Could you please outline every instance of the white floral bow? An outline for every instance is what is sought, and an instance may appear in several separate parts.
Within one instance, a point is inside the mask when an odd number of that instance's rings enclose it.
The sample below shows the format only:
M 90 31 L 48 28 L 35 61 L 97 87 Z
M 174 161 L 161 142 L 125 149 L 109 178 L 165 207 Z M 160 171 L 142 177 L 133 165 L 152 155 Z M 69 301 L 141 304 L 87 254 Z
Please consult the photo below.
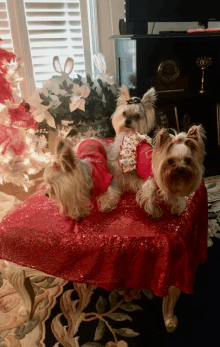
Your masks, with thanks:
M 62 69 L 58 56 L 53 57 L 53 66 L 55 71 L 60 75 L 55 78 L 53 77 L 46 82 L 44 83 L 44 87 L 47 88 L 56 95 L 60 94 L 62 95 L 66 94 L 66 93 L 65 89 L 60 89 L 60 83 L 61 85 L 63 81 L 66 81 L 67 85 L 73 84 L 73 83 L 69 76 L 71 73 L 73 69 L 74 65 L 74 60 L 70 57 L 67 58 L 64 65 L 64 69 Z
M 109 74 L 106 74 L 106 70 L 107 70 L 105 59 L 102 53 L 99 52 L 98 54 L 93 56 L 94 63 L 98 70 L 98 73 L 96 77 L 97 81 L 99 78 L 101 81 L 106 83 L 110 85 L 114 85 L 115 84 L 115 80 L 114 76 L 110 76 Z

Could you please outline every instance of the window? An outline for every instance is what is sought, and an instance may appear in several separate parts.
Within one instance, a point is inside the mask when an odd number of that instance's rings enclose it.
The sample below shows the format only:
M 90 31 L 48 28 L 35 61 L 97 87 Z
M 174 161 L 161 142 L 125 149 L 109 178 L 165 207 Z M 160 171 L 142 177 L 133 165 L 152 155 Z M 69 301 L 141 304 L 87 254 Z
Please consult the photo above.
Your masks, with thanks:
M 89 16 L 90 7 L 96 7 L 96 0 L 42 0 L 38 1 L 34 0 L 0 0 L 1 17 L 1 32 L 0 36 L 13 49 L 12 42 L 10 35 L 10 25 L 14 47 L 14 51 L 17 57 L 21 57 L 24 65 L 21 72 L 23 79 L 21 86 L 22 96 L 27 100 L 36 87 L 41 88 L 43 83 L 57 73 L 53 69 L 53 57 L 58 54 L 62 66 L 63 66 L 68 55 L 74 59 L 74 69 L 71 78 L 77 74 L 85 75 L 85 72 L 93 74 L 93 68 L 90 57 L 98 52 L 98 44 L 94 45 L 94 38 L 91 37 L 92 33 L 91 26 L 97 28 L 96 20 L 95 16 Z M 7 15 L 7 6 L 8 8 L 8 18 Z M 4 49 L 9 47 L 2 46 Z
M 4 41 L 1 43 L 1 47 L 6 50 L 12 52 L 13 50 L 13 45 L 10 27 L 10 23 L 9 21 L 7 7 L 6 0 L 0 0 L 0 38 Z

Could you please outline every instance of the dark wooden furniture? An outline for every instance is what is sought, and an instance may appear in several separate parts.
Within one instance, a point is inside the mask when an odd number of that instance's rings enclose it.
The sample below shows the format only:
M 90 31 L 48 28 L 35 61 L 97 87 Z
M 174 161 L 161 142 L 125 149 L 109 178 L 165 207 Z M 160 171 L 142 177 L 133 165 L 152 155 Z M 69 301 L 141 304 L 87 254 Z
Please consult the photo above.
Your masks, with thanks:
M 184 33 L 165 33 L 165 34 L 131 35 L 120 35 L 110 37 L 115 43 L 117 86 L 125 85 L 129 87 L 131 95 L 136 95 L 140 97 L 151 87 L 154 86 L 158 93 L 157 108 L 167 105 L 175 105 L 177 110 L 180 130 L 184 130 L 184 116 L 188 116 L 190 120 L 190 124 L 203 124 L 205 128 L 207 136 L 207 155 L 205 165 L 207 175 L 216 173 L 220 173 L 220 133 L 219 131 L 220 109 L 217 111 L 220 100 L 220 33 L 196 33 L 192 34 Z M 199 92 L 202 88 L 202 69 L 197 64 L 197 58 L 211 58 L 211 65 L 204 70 L 204 93 Z

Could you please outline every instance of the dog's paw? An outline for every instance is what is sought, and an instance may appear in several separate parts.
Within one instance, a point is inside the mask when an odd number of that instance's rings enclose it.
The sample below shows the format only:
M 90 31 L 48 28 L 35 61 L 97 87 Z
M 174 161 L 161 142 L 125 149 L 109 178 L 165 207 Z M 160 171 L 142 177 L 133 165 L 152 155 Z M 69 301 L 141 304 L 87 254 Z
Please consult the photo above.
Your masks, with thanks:
M 180 216 L 184 211 L 186 207 L 187 203 L 187 200 L 186 199 L 181 197 L 181 198 L 175 200 L 170 203 L 168 203 L 168 206 L 169 210 L 172 214 Z
M 140 207 L 143 207 L 145 212 L 146 212 L 149 217 L 156 219 L 160 218 L 162 214 L 161 208 L 156 204 L 156 200 L 150 196 L 146 196 L 146 194 L 142 191 L 144 190 L 139 190 L 136 195 L 136 201 Z
M 161 218 L 162 214 L 162 211 L 160 207 L 159 206 L 155 206 L 154 210 L 149 214 L 150 217 L 154 219 L 158 219 Z
M 99 211 L 106 213 L 108 213 L 112 211 L 116 208 L 117 205 L 113 205 L 115 206 L 103 206 L 99 207 Z
M 83 209 L 80 209 L 77 214 L 73 216 L 73 220 L 74 219 L 78 222 L 80 222 L 90 214 L 90 210 L 87 208 Z
M 97 203 L 99 211 L 104 212 L 110 212 L 116 208 L 119 201 L 120 200 L 121 192 L 117 187 L 113 186 L 109 186 L 108 190 L 97 198 Z
M 180 216 L 183 212 L 185 208 L 178 206 L 169 206 L 169 210 L 172 214 Z
M 97 199 L 97 203 L 99 211 L 107 213 L 108 212 L 110 212 L 116 208 L 117 204 L 118 201 L 113 201 L 107 198 L 108 197 L 104 194 Z
M 156 204 L 153 206 L 148 206 L 150 205 L 146 203 L 144 206 L 144 208 L 145 212 L 149 215 L 148 216 L 154 219 L 158 219 L 162 216 L 162 212 L 161 208 L 157 205 Z

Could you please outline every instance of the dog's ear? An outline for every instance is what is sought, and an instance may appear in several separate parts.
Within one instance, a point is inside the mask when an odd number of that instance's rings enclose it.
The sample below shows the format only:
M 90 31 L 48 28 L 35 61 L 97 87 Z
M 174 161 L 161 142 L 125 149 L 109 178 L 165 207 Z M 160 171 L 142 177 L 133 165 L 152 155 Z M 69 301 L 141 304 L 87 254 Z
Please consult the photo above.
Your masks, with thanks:
M 145 106 L 147 107 L 152 106 L 154 107 L 156 99 L 157 99 L 156 95 L 156 91 L 154 87 L 153 87 L 149 89 L 143 96 L 141 100 L 141 101 L 144 105 Z
M 160 150 L 166 148 L 168 148 L 172 143 L 172 139 L 170 135 L 166 129 L 162 128 L 157 132 L 155 136 L 154 147 L 155 151 Z
M 65 171 L 70 172 L 76 168 L 76 164 L 77 158 L 70 145 L 65 145 L 61 152 L 59 160 L 60 163 L 63 167 Z
M 129 89 L 124 85 L 120 88 L 118 95 L 117 104 L 117 106 L 123 105 L 126 105 L 126 101 L 130 99 Z
M 58 164 L 62 167 L 64 171 L 70 172 L 75 169 L 76 165 L 77 158 L 72 148 L 72 147 L 71 143 L 67 140 L 64 140 L 62 139 L 58 141 L 57 146 L 57 150 L 56 155 Z
M 191 127 L 190 128 L 186 136 L 184 144 L 189 147 L 192 151 L 198 151 L 198 149 L 201 153 L 205 154 L 204 141 L 203 141 L 205 138 L 205 131 L 202 125 L 197 126 L 195 125 Z
M 55 154 L 59 155 L 65 144 L 65 140 L 60 137 L 57 137 L 55 141 Z
M 205 133 L 204 129 L 202 125 L 196 126 L 197 125 L 193 125 L 188 131 L 186 138 L 191 139 L 193 139 L 197 141 L 200 141 L 205 138 Z

